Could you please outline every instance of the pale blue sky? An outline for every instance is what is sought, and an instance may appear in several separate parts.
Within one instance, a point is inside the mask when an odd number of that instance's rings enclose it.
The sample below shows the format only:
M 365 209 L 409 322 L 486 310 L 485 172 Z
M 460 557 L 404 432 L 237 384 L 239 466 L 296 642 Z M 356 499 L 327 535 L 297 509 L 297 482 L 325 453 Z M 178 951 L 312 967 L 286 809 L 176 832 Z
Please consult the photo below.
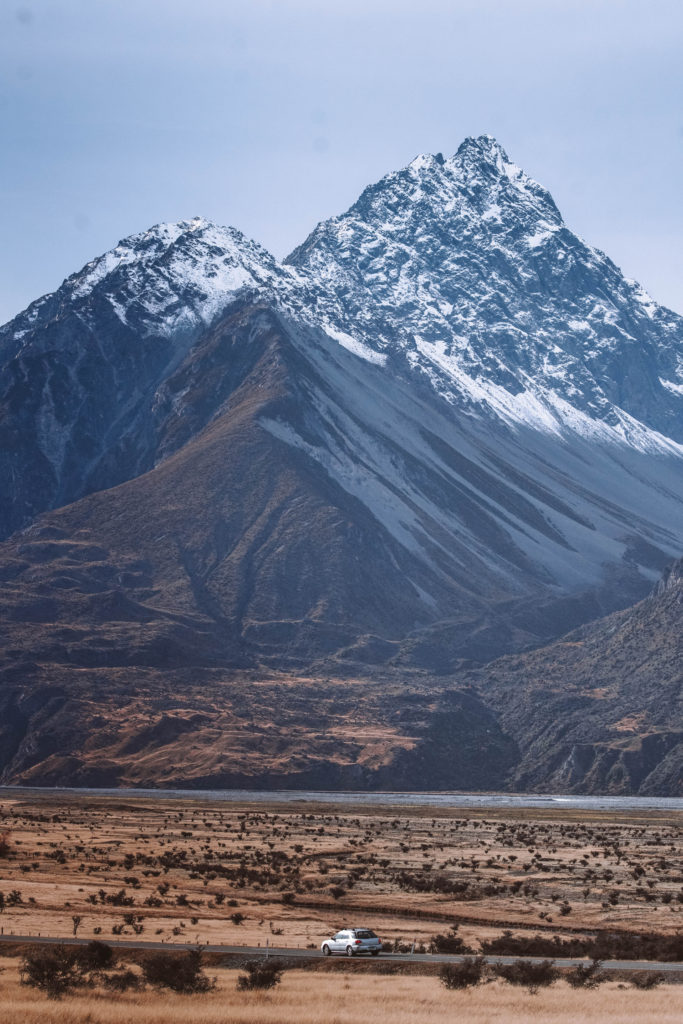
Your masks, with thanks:
M 0 272 L 0 323 L 126 235 L 161 221 L 202 216 L 237 227 L 281 257 L 299 243 L 319 220 L 347 209 L 365 185 L 410 161 L 418 152 L 453 152 L 465 136 L 491 132 L 516 162 L 550 189 L 569 226 L 608 254 L 659 301 L 683 313 L 683 3 L 674 0 L 296 0 L 4 0 L 0 8 L 0 212 L 3 231 Z

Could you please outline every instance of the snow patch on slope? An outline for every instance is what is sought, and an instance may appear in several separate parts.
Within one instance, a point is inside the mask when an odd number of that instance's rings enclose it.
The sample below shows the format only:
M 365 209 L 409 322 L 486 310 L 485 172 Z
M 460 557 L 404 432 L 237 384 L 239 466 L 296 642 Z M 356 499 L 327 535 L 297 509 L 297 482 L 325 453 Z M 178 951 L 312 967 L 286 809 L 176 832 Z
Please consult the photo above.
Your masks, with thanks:
M 386 362 L 387 357 L 384 353 L 379 353 L 342 331 L 336 329 L 329 324 L 325 324 L 324 330 L 327 335 L 341 344 L 344 348 L 365 360 L 376 365 L 384 366 Z
M 679 395 L 683 395 L 683 383 L 674 382 L 666 380 L 660 378 L 660 382 L 664 388 L 673 393 Z

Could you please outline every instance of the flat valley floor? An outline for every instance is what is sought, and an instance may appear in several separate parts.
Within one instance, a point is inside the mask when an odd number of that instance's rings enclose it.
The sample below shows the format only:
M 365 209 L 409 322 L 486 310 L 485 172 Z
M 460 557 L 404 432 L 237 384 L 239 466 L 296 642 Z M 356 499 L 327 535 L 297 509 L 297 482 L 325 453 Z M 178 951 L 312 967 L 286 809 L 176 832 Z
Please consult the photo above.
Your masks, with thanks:
M 0 797 L 0 829 L 6 854 L 0 860 L 0 926 L 4 934 L 195 943 L 318 948 L 323 940 L 344 925 L 372 927 L 396 951 L 428 949 L 441 937 L 457 936 L 470 951 L 482 952 L 506 931 L 521 939 L 538 935 L 571 940 L 606 931 L 674 937 L 683 929 L 683 880 L 680 812 L 525 810 L 337 807 L 302 802 L 283 806 L 203 800 L 15 793 Z M 218 990 L 194 998 L 148 993 L 102 997 L 81 992 L 56 1005 L 18 983 L 18 957 L 0 955 L 3 1021 L 146 1021 L 332 1021 L 366 1016 L 369 1004 L 376 1019 L 442 1021 L 467 1008 L 467 1020 L 640 1021 L 681 1019 L 683 988 L 671 983 L 650 992 L 638 992 L 616 979 L 591 992 L 573 991 L 563 980 L 534 996 L 496 980 L 470 992 L 448 992 L 433 975 L 381 975 L 382 962 L 317 961 L 314 970 L 287 970 L 282 985 L 271 994 L 237 993 L 233 972 L 217 963 Z

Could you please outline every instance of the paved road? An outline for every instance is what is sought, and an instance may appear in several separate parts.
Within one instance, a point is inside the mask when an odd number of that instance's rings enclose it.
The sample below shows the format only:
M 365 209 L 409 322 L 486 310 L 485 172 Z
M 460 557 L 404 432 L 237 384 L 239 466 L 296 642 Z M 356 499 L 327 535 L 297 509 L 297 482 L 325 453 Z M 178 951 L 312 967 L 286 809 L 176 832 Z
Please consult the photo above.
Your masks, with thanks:
M 304 960 L 319 959 L 323 956 L 320 951 L 298 948 L 202 944 L 201 948 L 207 952 L 223 954 L 234 954 L 250 957 L 269 955 Z M 667 973 L 683 972 L 683 962 L 655 962 L 628 960 L 609 960 L 602 963 L 603 970 L 624 971 L 661 971 Z M 106 940 L 112 948 L 144 950 L 163 950 L 180 951 L 198 948 L 196 943 L 167 943 L 137 940 Z M 385 961 L 418 962 L 438 964 L 463 962 L 464 956 L 440 954 L 412 954 L 382 953 L 378 959 Z M 15 943 L 85 945 L 92 940 L 69 937 L 63 938 L 15 935 L 0 935 L 0 942 Z M 500 956 L 486 957 L 491 964 L 510 964 L 523 959 L 540 962 L 544 958 Z M 556 958 L 555 965 L 562 967 L 570 967 L 590 962 L 584 958 Z

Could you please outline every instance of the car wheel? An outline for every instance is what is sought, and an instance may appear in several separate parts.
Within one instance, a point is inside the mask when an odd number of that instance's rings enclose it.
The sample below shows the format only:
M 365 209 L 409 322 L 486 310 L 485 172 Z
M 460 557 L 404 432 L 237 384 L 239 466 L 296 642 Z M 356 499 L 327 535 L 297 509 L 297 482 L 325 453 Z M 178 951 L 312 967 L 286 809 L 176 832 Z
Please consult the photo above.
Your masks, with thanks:
M 346 955 L 350 957 L 354 957 L 354 951 L 352 947 L 347 945 L 346 950 Z
M 322 948 L 323 955 L 325 956 L 329 956 L 331 951 L 330 950 L 329 946 L 325 943 Z

